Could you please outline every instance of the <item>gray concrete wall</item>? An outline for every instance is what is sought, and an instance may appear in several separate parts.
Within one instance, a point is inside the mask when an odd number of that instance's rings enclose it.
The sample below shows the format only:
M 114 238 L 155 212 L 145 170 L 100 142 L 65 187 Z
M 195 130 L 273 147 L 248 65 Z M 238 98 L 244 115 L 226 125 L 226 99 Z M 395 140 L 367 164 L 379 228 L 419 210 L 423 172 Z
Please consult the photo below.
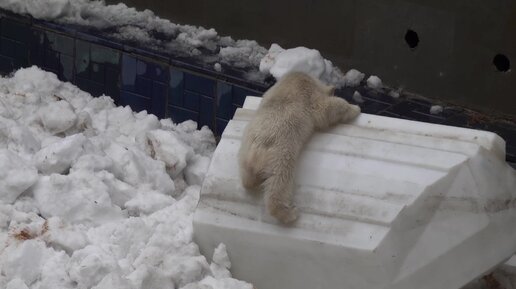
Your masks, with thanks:
M 411 92 L 425 96 L 461 104 L 487 111 L 516 115 L 516 0 L 497 0 L 491 1 L 469 0 L 415 0 L 411 1 L 385 0 L 299 0 L 295 1 L 279 0 L 246 1 L 242 0 L 176 0 L 172 1 L 154 0 L 123 0 L 127 5 L 142 9 L 146 8 L 176 23 L 198 25 L 216 29 L 220 35 L 230 35 L 238 39 L 254 39 L 266 47 L 275 42 L 286 48 L 297 46 L 305 46 L 318 49 L 342 69 L 356 68 L 368 74 L 378 74 L 389 86 L 400 86 Z M 496 54 L 501 54 L 509 59 L 512 70 L 500 72 L 492 62 Z M 418 45 L 411 49 L 404 38 L 408 30 L 415 32 L 419 39 Z M 107 0 L 111 4 L 119 1 Z

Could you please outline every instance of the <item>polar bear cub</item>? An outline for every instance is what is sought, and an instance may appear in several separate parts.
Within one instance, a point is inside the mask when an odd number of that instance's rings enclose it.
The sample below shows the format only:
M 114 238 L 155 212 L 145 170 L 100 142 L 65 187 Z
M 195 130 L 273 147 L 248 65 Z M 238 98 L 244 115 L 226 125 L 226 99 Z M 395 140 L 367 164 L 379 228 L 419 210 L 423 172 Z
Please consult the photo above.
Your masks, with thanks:
M 297 210 L 293 203 L 294 175 L 296 162 L 304 144 L 308 141 L 315 130 L 324 130 L 335 124 L 347 122 L 359 115 L 361 109 L 357 106 L 349 104 L 346 100 L 332 95 L 335 88 L 324 84 L 320 81 L 304 73 L 298 72 L 290 72 L 284 76 L 265 93 L 254 118 L 246 127 L 239 152 L 239 161 L 241 178 L 244 187 L 250 191 L 261 186 L 265 194 L 265 201 L 268 212 L 282 223 L 287 224 L 296 220 L 298 215 Z

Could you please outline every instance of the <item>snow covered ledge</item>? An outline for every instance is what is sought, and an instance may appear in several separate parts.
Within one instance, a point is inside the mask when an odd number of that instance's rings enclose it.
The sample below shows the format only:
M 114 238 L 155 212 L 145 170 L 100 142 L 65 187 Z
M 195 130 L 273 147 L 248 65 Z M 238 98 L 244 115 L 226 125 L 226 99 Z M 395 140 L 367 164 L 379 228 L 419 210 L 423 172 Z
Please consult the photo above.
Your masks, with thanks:
M 238 109 L 233 120 L 229 123 L 215 152 L 203 185 L 199 205 L 194 218 L 194 238 L 204 254 L 209 256 L 220 242 L 225 243 L 230 254 L 233 276 L 250 282 L 260 289 L 346 288 L 351 289 L 451 289 L 458 288 L 507 260 L 516 250 L 516 189 L 516 173 L 505 162 L 504 141 L 494 133 L 363 114 L 352 123 L 315 135 L 305 149 L 298 165 L 295 201 L 300 210 L 300 219 L 291 227 L 280 226 L 265 211 L 262 195 L 254 196 L 244 190 L 239 179 L 237 156 L 243 129 L 252 117 L 260 99 L 248 96 L 243 109 Z

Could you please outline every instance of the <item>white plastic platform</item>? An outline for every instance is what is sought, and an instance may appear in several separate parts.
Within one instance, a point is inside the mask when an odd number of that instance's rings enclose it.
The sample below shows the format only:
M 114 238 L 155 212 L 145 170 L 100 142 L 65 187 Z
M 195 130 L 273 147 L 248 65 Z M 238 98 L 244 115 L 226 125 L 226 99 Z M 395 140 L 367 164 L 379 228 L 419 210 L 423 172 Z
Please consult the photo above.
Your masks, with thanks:
M 516 172 L 505 163 L 505 142 L 495 134 L 482 131 L 437 125 L 366 114 L 361 114 L 353 123 L 340 125 L 329 131 L 315 134 L 301 155 L 296 174 L 295 202 L 300 211 L 300 219 L 291 227 L 281 226 L 265 212 L 263 194 L 257 196 L 243 190 L 239 176 L 237 155 L 243 131 L 259 104 L 260 98 L 248 97 L 243 109 L 239 109 L 224 131 L 203 184 L 199 205 L 194 218 L 194 237 L 205 256 L 210 256 L 220 242 L 225 243 L 231 260 L 233 276 L 251 282 L 258 289 L 457 289 L 507 260 L 516 250 Z

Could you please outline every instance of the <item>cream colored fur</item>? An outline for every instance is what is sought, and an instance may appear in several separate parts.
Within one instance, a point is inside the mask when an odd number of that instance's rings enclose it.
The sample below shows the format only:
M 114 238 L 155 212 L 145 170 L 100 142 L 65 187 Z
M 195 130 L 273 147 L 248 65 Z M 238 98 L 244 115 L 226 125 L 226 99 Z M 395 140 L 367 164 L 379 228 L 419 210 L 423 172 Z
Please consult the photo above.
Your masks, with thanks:
M 324 130 L 335 124 L 346 122 L 356 117 L 360 112 L 360 107 L 350 104 L 344 99 L 333 96 L 334 87 L 328 86 L 304 73 L 296 72 L 291 72 L 281 79 L 265 93 L 254 118 L 246 128 L 239 153 L 239 160 L 242 183 L 247 190 L 255 190 L 261 185 L 265 195 L 266 206 L 269 213 L 283 223 L 287 224 L 296 220 L 298 215 L 297 210 L 293 203 L 294 176 L 295 168 L 298 157 L 304 145 L 309 139 L 315 130 Z

